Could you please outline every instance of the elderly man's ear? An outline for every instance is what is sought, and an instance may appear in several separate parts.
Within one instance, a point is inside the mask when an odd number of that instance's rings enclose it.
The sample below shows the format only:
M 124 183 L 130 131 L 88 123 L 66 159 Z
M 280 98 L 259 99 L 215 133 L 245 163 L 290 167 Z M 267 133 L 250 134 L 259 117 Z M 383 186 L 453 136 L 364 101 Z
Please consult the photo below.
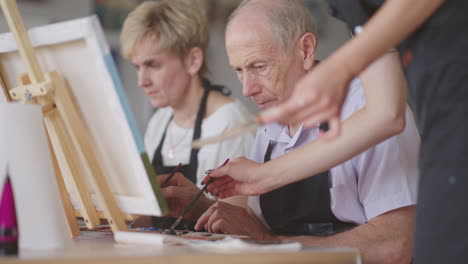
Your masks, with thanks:
M 186 68 L 189 74 L 193 76 L 197 75 L 201 68 L 203 64 L 204 59 L 204 55 L 202 49 L 198 47 L 194 47 L 192 48 L 191 48 L 185 59 Z
M 301 57 L 303 61 L 303 66 L 306 71 L 310 70 L 313 67 L 315 59 L 316 47 L 316 38 L 314 34 L 310 33 L 305 33 L 299 40 L 299 47 L 301 55 Z

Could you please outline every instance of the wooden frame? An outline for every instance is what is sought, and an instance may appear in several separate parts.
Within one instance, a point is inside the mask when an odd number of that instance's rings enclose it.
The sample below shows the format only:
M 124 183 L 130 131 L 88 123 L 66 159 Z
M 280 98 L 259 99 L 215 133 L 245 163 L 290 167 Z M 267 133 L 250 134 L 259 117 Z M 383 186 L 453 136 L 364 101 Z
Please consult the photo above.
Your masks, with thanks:
M 30 29 L 28 38 L 14 0 L 1 0 L 2 7 L 13 33 L 0 34 L 0 91 L 6 92 L 0 102 L 30 97 L 32 103 L 39 103 L 43 108 L 45 122 L 57 165 L 56 172 L 63 177 L 63 182 L 59 176 L 59 186 L 66 186 L 77 215 L 84 217 L 88 227 L 92 228 L 99 224 L 99 215 L 96 211 L 102 211 L 111 224 L 113 231 L 127 230 L 119 213 L 146 215 L 161 215 L 166 208 L 165 202 L 160 193 L 153 169 L 146 153 L 142 140 L 131 112 L 120 79 L 98 20 L 95 16 Z M 65 204 L 70 204 L 65 191 L 62 187 L 62 198 Z M 67 209 L 69 219 L 73 217 Z

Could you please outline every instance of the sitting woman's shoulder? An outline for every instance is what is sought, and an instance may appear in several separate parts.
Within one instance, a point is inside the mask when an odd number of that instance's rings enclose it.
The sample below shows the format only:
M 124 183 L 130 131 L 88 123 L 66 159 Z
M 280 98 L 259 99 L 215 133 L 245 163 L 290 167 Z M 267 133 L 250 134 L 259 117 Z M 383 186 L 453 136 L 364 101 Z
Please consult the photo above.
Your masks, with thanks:
M 210 94 L 208 98 L 206 113 L 205 117 L 209 117 L 210 116 L 224 106 L 228 104 L 236 102 L 235 101 L 235 100 L 218 92 L 210 92 Z
M 207 112 L 205 116 L 205 121 L 208 121 L 210 123 L 214 122 L 221 126 L 222 123 L 227 124 L 228 127 L 235 126 L 241 124 L 246 123 L 251 120 L 252 116 L 245 106 L 238 100 L 233 99 L 218 93 L 214 91 L 213 101 L 210 108 L 210 104 L 208 105 Z

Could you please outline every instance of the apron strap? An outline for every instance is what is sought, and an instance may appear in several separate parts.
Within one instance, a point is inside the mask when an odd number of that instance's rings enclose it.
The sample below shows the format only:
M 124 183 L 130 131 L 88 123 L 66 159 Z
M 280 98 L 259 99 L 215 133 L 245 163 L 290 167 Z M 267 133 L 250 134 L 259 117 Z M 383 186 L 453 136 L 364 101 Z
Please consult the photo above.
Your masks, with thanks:
M 210 91 L 210 89 L 205 88 L 203 96 L 201 100 L 199 109 L 195 123 L 193 136 L 192 141 L 200 138 L 202 130 L 202 122 L 206 112 L 206 108 L 208 96 Z M 190 165 L 193 169 L 195 171 L 195 175 L 194 176 L 196 181 L 196 172 L 198 168 L 198 154 L 200 149 L 196 148 L 197 149 L 193 148 L 191 150 L 190 161 Z
M 210 87 L 204 87 L 204 93 L 201 99 L 197 115 L 194 127 L 194 131 L 192 140 L 200 139 L 203 119 L 204 115 L 205 117 L 208 96 L 210 91 Z M 195 184 L 196 184 L 197 177 L 196 173 L 198 168 L 198 157 L 199 149 L 193 149 L 192 147 L 190 157 L 189 164 L 183 166 L 184 176 Z M 157 172 L 160 171 L 168 171 L 157 169 L 165 167 L 163 164 L 162 153 L 162 146 L 164 142 L 169 125 L 174 117 L 171 116 L 165 128 L 164 133 L 158 146 L 154 154 L 152 162 L 153 166 Z

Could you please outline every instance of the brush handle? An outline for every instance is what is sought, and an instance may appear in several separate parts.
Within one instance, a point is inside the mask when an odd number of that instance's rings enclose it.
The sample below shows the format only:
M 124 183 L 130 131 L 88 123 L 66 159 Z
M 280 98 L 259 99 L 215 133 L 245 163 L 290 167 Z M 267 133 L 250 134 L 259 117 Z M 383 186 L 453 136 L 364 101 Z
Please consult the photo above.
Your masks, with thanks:
M 181 167 L 182 165 L 182 163 L 179 163 L 178 165 L 173 171 L 166 179 L 161 185 L 161 188 L 165 188 L 167 185 L 167 184 L 170 180 Z
M 211 184 L 214 180 L 214 178 L 211 178 L 208 182 L 198 193 L 195 197 L 185 209 L 183 212 L 176 221 L 170 228 L 172 230 L 181 222 L 183 218 L 192 208 L 196 202 L 206 189 L 209 184 Z
M 170 227 L 171 228 L 169 229 L 173 231 L 182 220 L 183 219 L 183 215 L 179 216 L 172 226 Z

